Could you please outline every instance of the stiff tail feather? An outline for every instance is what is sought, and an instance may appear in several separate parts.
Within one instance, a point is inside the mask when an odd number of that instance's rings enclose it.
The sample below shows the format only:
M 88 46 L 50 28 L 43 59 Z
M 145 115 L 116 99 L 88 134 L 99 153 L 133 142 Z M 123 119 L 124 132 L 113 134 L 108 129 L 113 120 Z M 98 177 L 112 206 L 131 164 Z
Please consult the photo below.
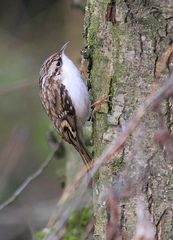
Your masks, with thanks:
M 71 128 L 67 121 L 64 123 L 66 124 L 63 130 L 63 138 L 68 142 L 74 146 L 75 148 L 79 153 L 80 154 L 83 161 L 88 171 L 91 169 L 92 165 L 92 158 L 90 154 L 85 146 L 81 140 L 77 132 L 76 131 L 74 135 L 74 133 L 71 129 Z
M 76 150 L 78 151 L 87 169 L 88 172 L 91 168 L 92 166 L 92 158 L 89 152 L 83 143 L 82 144 L 81 140 L 78 146 L 75 145 Z

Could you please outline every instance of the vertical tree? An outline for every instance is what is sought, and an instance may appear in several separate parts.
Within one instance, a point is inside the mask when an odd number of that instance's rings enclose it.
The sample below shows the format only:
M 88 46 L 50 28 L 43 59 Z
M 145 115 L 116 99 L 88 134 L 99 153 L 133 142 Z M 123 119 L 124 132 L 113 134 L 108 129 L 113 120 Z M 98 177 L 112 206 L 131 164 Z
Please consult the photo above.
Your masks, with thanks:
M 95 114 L 93 126 L 94 155 L 98 157 L 107 143 L 123 129 L 135 110 L 144 100 L 148 94 L 152 92 L 154 85 L 158 84 L 165 79 L 168 74 L 166 70 L 162 74 L 159 68 L 163 53 L 168 50 L 173 38 L 173 4 L 172 0 L 135 1 L 131 0 L 118 1 L 98 0 L 88 0 L 86 8 L 85 19 L 85 31 L 86 43 L 90 56 L 90 78 L 93 101 L 106 97 L 108 97 L 108 102 L 100 107 L 100 108 Z M 139 221 L 140 216 L 139 211 L 143 208 L 143 214 L 149 221 L 147 225 L 143 220 L 143 232 L 148 233 L 148 239 L 166 239 L 173 237 L 173 233 L 171 228 L 173 219 L 171 205 L 173 198 L 172 183 L 173 185 L 171 159 L 165 153 L 163 148 L 154 142 L 154 134 L 158 133 L 158 129 L 163 130 L 164 122 L 168 127 L 171 132 L 171 116 L 168 101 L 163 104 L 161 109 L 151 112 L 144 118 L 114 159 L 100 168 L 98 173 L 95 178 L 95 182 L 93 191 L 94 207 L 94 213 L 96 221 L 95 228 L 94 239 L 105 239 L 105 232 L 108 214 L 103 193 L 109 185 L 115 186 L 118 181 L 122 191 L 123 182 L 133 184 L 133 193 L 126 199 L 122 198 L 120 205 L 121 212 L 119 217 L 120 233 L 121 239 L 131 239 L 135 232 L 135 228 Z

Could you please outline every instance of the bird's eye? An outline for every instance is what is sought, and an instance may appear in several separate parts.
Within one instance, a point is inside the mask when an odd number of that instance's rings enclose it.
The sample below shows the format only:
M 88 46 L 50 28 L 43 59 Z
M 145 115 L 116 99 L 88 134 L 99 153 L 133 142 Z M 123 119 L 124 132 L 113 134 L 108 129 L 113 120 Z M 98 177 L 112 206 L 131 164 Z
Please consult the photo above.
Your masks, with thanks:
M 61 59 L 58 59 L 56 65 L 58 67 L 62 66 L 61 65 Z

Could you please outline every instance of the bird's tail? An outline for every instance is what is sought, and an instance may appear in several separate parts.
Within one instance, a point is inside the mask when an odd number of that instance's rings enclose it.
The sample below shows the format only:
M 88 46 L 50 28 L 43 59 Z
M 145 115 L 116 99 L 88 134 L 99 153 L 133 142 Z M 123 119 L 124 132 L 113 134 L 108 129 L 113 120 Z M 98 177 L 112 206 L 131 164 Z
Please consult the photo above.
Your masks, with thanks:
M 68 122 L 66 120 L 65 124 L 66 124 L 63 130 L 63 138 L 68 142 L 74 146 L 75 148 L 79 153 L 80 154 L 83 161 L 88 171 L 91 169 L 92 165 L 92 158 L 86 147 L 83 142 L 82 142 L 80 137 L 77 131 L 72 131 L 72 129 Z
M 87 169 L 88 172 L 91 169 L 92 165 L 92 158 L 89 152 L 84 144 L 81 140 L 79 136 L 77 135 L 78 136 L 74 139 L 75 138 L 71 138 L 71 142 L 69 143 L 73 144 L 73 145 L 75 148 L 79 153 Z
M 78 145 L 75 145 L 76 150 L 78 151 L 87 169 L 88 172 L 91 168 L 92 166 L 92 158 L 89 152 L 84 144 L 80 141 Z

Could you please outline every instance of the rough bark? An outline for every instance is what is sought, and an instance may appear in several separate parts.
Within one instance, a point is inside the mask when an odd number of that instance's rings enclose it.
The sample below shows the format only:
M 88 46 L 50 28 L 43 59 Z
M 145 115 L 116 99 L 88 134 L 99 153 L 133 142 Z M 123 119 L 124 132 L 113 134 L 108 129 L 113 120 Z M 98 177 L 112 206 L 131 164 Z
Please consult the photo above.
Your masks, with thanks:
M 106 0 L 88 0 L 86 8 L 85 19 L 85 30 L 86 44 L 89 50 L 91 65 L 89 71 L 93 101 L 110 95 L 108 103 L 103 105 L 95 114 L 93 122 L 94 155 L 98 156 L 108 142 L 125 126 L 125 122 L 129 120 L 137 107 L 152 90 L 154 79 L 158 82 L 168 76 L 166 71 L 156 79 L 155 76 L 157 63 L 164 52 L 168 47 L 173 38 L 173 4 L 172 0 L 166 1 L 159 0 L 155 1 L 131 1 L 133 0 L 116 1 L 116 24 L 106 21 L 105 17 L 107 6 L 110 1 Z M 144 212 L 149 216 L 156 239 L 172 239 L 173 233 L 171 228 L 173 220 L 173 216 L 171 207 L 173 196 L 172 162 L 160 146 L 155 143 L 153 138 L 154 134 L 160 127 L 160 118 L 159 114 L 155 112 L 151 112 L 143 120 L 139 126 L 126 143 L 122 151 L 114 158 L 112 162 L 104 165 L 95 178 L 95 182 L 93 191 L 94 213 L 96 219 L 94 239 L 105 239 L 105 227 L 107 220 L 107 210 L 103 193 L 106 188 L 117 181 L 123 181 L 124 171 L 136 187 L 137 191 L 134 195 L 120 203 L 121 211 L 120 223 L 121 229 L 121 239 L 129 239 L 133 237 L 137 220 L 136 217 L 136 206 L 139 195 L 143 197 L 145 207 Z M 162 112 L 164 112 L 165 120 L 170 123 L 168 106 L 164 103 Z

